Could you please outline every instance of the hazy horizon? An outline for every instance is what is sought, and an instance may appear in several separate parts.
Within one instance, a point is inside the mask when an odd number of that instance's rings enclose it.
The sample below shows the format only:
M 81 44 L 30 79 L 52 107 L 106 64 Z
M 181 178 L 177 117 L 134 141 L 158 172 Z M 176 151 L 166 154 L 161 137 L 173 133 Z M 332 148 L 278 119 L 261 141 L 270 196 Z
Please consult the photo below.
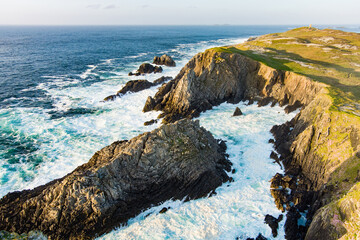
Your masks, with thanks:
M 293 25 L 356 25 L 360 24 L 358 13 L 360 3 L 355 0 L 344 0 L 340 3 L 334 0 L 320 0 L 316 1 L 306 0 L 289 2 L 284 0 L 276 0 L 272 1 L 260 0 L 246 1 L 224 0 L 219 4 L 218 2 L 201 0 L 195 1 L 186 0 L 176 4 L 163 0 L 154 0 L 150 2 L 143 0 L 126 1 L 122 0 L 61 0 L 31 0 L 4 0 L 0 9 L 0 25 L 35 26 L 129 26 L 160 25 L 174 26 L 181 25 L 187 26 L 198 25 Z

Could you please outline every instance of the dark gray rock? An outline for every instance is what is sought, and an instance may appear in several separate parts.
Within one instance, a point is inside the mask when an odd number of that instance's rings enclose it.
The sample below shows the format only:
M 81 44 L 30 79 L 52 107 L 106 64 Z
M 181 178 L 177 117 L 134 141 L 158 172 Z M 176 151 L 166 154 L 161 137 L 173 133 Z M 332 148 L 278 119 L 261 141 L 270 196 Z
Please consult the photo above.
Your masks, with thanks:
M 126 224 L 127 220 L 135 216 L 146 209 L 169 199 L 193 199 L 206 196 L 217 187 L 229 179 L 224 169 L 231 170 L 230 163 L 226 158 L 224 151 L 224 143 L 219 143 L 210 133 L 200 126 L 198 121 L 182 120 L 173 124 L 163 125 L 157 129 L 140 135 L 128 141 L 119 141 L 112 144 L 95 153 L 88 163 L 78 167 L 71 173 L 62 178 L 31 190 L 9 193 L 0 200 L 0 229 L 11 232 L 24 233 L 34 230 L 40 230 L 51 239 L 86 239 L 93 238 L 111 230 L 121 224 Z
M 269 226 L 272 230 L 272 234 L 274 238 L 277 237 L 278 233 L 279 222 L 282 221 L 283 217 L 282 213 L 278 218 L 276 218 L 274 217 L 268 214 L 267 214 L 264 219 L 265 223 L 269 225 Z
M 149 121 L 147 121 L 143 124 L 146 126 L 151 125 L 157 123 L 157 120 L 153 119 Z
M 160 57 L 156 56 L 154 57 L 153 64 L 160 65 L 165 65 L 171 67 L 175 67 L 176 65 L 175 61 L 169 56 L 165 54 Z
M 172 80 L 172 77 L 164 77 L 164 76 L 157 79 L 152 83 L 147 80 L 132 80 L 128 81 L 122 89 L 117 92 L 117 94 L 106 97 L 103 101 L 112 101 L 116 99 L 114 98 L 120 97 L 125 94 L 129 92 L 138 92 L 149 88 L 153 86 L 159 85 L 167 81 Z
M 124 94 L 125 94 L 128 92 L 137 92 L 141 91 L 145 89 L 147 89 L 153 86 L 154 84 L 146 80 L 131 80 L 133 81 L 128 81 L 122 89 L 117 92 L 117 95 Z
M 114 98 L 120 97 L 125 94 L 129 92 L 138 92 L 149 88 L 153 86 L 154 86 L 154 84 L 146 80 L 130 80 L 132 81 L 128 81 L 122 89 L 117 92 L 117 94 L 108 96 L 109 97 L 104 98 L 103 102 L 104 101 L 112 101 L 116 99 Z
M 134 75 L 138 76 L 142 74 L 157 73 L 161 73 L 163 71 L 162 67 L 156 66 L 151 65 L 153 64 L 148 63 L 144 63 L 140 65 L 138 69 L 135 73 L 130 72 L 129 75 L 130 76 Z
M 241 112 L 240 108 L 236 107 L 236 108 L 232 116 L 239 116 L 243 115 L 242 110 Z

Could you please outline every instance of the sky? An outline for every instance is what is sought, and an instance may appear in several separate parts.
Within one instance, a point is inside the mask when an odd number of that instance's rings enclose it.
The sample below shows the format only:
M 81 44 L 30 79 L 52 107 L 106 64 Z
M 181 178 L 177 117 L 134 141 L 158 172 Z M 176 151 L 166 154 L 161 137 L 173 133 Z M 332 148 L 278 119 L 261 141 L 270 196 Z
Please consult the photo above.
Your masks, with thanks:
M 0 0 L 0 25 L 207 25 L 220 24 L 243 25 L 255 25 L 328 24 L 360 24 L 360 0 L 215 0 L 108 0 Z

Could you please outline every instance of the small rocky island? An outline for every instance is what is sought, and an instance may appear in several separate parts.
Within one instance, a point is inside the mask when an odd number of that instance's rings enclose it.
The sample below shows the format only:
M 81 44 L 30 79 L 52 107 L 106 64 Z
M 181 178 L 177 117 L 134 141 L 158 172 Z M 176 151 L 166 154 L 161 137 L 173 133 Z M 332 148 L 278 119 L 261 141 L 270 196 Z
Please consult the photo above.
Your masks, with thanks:
M 73 172 L 62 178 L 31 190 L 9 193 L 0 200 L 0 229 L 11 232 L 24 233 L 34 230 L 40 230 L 51 239 L 90 239 L 111 230 L 121 224 L 126 224 L 128 219 L 135 216 L 145 209 L 169 199 L 183 199 L 188 200 L 207 196 L 212 191 L 223 183 L 229 180 L 226 171 L 231 171 L 231 164 L 227 159 L 225 142 L 214 139 L 211 133 L 199 126 L 199 121 L 182 120 L 173 124 L 163 125 L 157 129 L 140 135 L 128 141 L 119 141 L 112 144 L 95 153 L 88 163 L 78 167 Z

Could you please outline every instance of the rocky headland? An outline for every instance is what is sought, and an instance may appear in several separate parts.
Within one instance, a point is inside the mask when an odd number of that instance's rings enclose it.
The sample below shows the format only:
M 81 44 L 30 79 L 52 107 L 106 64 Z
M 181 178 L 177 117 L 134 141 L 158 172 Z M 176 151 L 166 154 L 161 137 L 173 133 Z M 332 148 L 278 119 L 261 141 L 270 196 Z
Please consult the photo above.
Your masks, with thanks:
M 34 230 L 40 230 L 51 239 L 90 239 L 111 230 L 115 227 L 126 223 L 128 219 L 135 216 L 145 209 L 170 199 L 183 199 L 188 200 L 206 196 L 216 188 L 229 179 L 225 171 L 231 171 L 231 164 L 227 159 L 225 142 L 214 139 L 210 132 L 199 126 L 199 121 L 182 120 L 173 124 L 163 125 L 157 129 L 140 135 L 128 141 L 118 141 L 96 152 L 89 162 L 77 168 L 71 173 L 62 178 L 31 190 L 9 193 L 0 200 L 0 229 L 10 232 L 25 233 Z
M 0 200 L 0 230 L 23 233 L 39 229 L 52 239 L 64 239 L 93 238 L 118 226 L 145 209 L 169 199 L 191 199 L 206 196 L 225 181 L 229 180 L 226 171 L 232 170 L 226 156 L 224 143 L 216 140 L 196 122 L 185 119 L 196 117 L 202 112 L 224 102 L 236 103 L 242 101 L 257 102 L 260 107 L 268 104 L 285 106 L 285 112 L 300 110 L 296 117 L 286 123 L 272 128 L 274 149 L 271 157 L 284 167 L 284 173 L 278 173 L 271 180 L 271 190 L 276 206 L 286 214 L 285 238 L 313 240 L 320 239 L 356 239 L 360 234 L 360 68 L 360 34 L 331 30 L 320 30 L 312 28 L 301 28 L 282 33 L 265 35 L 235 46 L 210 49 L 193 57 L 174 79 L 162 85 L 154 97 L 148 96 L 143 112 L 155 110 L 163 112 L 159 115 L 164 124 L 160 128 L 127 141 L 116 142 L 97 152 L 87 164 L 82 165 L 66 176 L 32 190 L 10 193 Z M 276 237 L 278 224 L 283 219 L 265 215 L 265 220 Z M 144 65 L 136 74 L 154 72 L 154 66 Z M 140 88 L 151 86 L 146 82 L 128 84 L 129 89 L 136 85 Z M 256 239 L 266 239 L 260 233 Z M 302 216 L 306 216 L 306 221 L 301 223 Z
M 279 160 L 285 168 L 285 174 L 279 174 L 273 178 L 271 192 L 279 209 L 286 211 L 287 219 L 285 226 L 286 239 L 351 239 L 360 235 L 360 191 L 360 103 L 360 77 L 357 67 L 360 62 L 360 34 L 331 30 L 320 30 L 312 28 L 300 28 L 283 33 L 266 35 L 236 46 L 210 49 L 193 57 L 175 79 L 162 86 L 154 97 L 148 97 L 143 111 L 160 110 L 163 123 L 173 122 L 179 119 L 197 117 L 201 113 L 225 101 L 233 103 L 245 100 L 258 101 L 259 106 L 278 103 L 282 106 L 286 106 L 285 111 L 301 110 L 292 121 L 273 128 L 275 152 L 271 156 Z M 298 225 L 301 215 L 306 216 L 306 223 Z

